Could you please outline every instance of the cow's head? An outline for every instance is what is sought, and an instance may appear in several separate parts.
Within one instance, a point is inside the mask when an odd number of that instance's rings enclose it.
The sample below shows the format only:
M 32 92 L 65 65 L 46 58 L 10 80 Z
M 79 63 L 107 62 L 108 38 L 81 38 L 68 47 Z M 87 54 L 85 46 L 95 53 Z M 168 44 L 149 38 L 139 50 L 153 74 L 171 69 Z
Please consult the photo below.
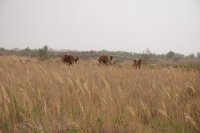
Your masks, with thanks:
M 79 60 L 79 57 L 75 57 L 74 59 L 75 63 Z
M 112 61 L 113 57 L 114 56 L 110 56 L 110 60 Z
M 108 59 L 109 64 L 111 64 L 112 59 L 113 61 L 113 56 L 109 56 L 111 57 L 109 58 Z

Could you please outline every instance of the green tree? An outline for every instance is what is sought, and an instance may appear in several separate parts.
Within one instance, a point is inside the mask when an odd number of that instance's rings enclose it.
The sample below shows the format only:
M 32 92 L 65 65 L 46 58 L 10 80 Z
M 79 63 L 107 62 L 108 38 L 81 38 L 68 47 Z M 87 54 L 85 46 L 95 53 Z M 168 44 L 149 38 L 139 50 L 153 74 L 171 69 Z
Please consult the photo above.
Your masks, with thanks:
M 149 63 L 151 56 L 152 58 L 152 53 L 148 47 L 145 52 L 142 54 L 143 60 L 143 61 L 145 64 Z
M 24 51 L 29 52 L 31 51 L 30 48 L 31 47 L 28 47 L 24 49 Z
M 193 54 L 188 55 L 186 58 L 189 59 L 194 59 L 195 57 L 195 55 Z
M 200 59 L 200 52 L 197 53 L 197 58 Z
M 22 53 L 24 56 L 30 56 L 31 55 L 31 51 L 30 47 L 28 47 L 24 49 Z
M 175 52 L 171 51 L 169 51 L 166 55 L 167 58 L 172 59 L 175 57 Z
M 42 60 L 46 60 L 48 57 L 48 46 L 46 44 L 44 47 L 38 50 L 40 59 Z

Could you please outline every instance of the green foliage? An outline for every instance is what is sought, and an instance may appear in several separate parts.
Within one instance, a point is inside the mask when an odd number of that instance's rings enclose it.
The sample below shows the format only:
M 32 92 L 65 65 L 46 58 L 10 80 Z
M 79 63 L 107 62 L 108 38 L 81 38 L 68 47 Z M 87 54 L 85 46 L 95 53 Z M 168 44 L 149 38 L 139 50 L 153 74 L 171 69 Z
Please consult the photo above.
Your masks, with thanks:
M 70 131 L 70 133 L 77 133 L 77 129 L 76 128 L 72 128 Z
M 0 46 L 0 51 L 4 51 L 5 49 L 1 47 Z
M 153 119 L 152 120 L 150 124 L 153 129 L 159 130 L 163 132 L 170 132 L 170 130 L 174 130 L 178 133 L 182 133 L 185 132 L 185 127 L 184 123 L 180 122 L 181 121 L 177 121 L 170 119 L 166 119 L 159 117 L 157 117 Z
M 28 47 L 24 49 L 24 51 L 29 52 L 31 51 L 30 47 Z
M 176 53 L 172 51 L 169 51 L 166 55 L 167 58 L 172 60 L 175 61 L 179 61 L 181 59 L 187 58 L 182 54 Z
M 197 58 L 200 59 L 200 52 L 197 53 Z
M 175 57 L 175 52 L 171 51 L 169 51 L 166 55 L 167 58 L 171 59 Z
M 152 56 L 152 55 L 151 51 L 147 48 L 145 52 L 144 52 L 142 56 L 143 60 L 143 61 L 146 65 L 150 60 L 150 59 Z
M 45 45 L 44 47 L 38 50 L 39 54 L 39 58 L 42 60 L 44 60 L 48 59 L 48 46 Z
M 191 59 L 195 59 L 195 55 L 193 54 L 191 54 L 185 57 L 185 58 L 189 60 Z
M 99 117 L 97 120 L 98 126 L 98 132 L 102 132 L 103 122 L 103 118 Z
M 49 58 L 53 58 L 60 57 L 64 54 L 66 53 L 70 54 L 75 55 L 81 58 L 81 60 L 97 60 L 100 55 L 104 55 L 113 56 L 116 63 L 121 62 L 122 62 L 125 60 L 131 60 L 143 58 L 143 63 L 151 63 L 156 60 L 158 61 L 164 59 L 169 59 L 173 61 L 178 61 L 183 59 L 189 60 L 200 59 L 200 52 L 196 55 L 192 54 L 185 56 L 182 54 L 176 53 L 172 51 L 167 52 L 169 53 L 163 54 L 156 54 L 151 52 L 148 48 L 142 53 L 131 52 L 119 51 L 110 51 L 106 50 L 96 51 L 92 50 L 88 51 L 66 50 L 62 50 L 58 51 L 59 50 L 49 49 L 46 45 L 42 48 L 38 49 L 32 49 L 29 47 L 26 48 L 21 50 L 16 48 L 17 49 L 12 50 L 4 49 L 5 48 L 0 48 L 0 55 L 11 55 L 9 54 L 22 56 L 37 57 L 41 59 L 41 60 L 45 60 Z

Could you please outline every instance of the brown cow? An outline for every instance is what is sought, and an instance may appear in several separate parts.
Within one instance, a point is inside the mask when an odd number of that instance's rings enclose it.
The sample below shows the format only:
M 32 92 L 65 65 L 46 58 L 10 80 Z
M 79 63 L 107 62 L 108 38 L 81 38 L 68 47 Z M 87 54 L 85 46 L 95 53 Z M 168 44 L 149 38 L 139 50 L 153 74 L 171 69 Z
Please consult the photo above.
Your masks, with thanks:
M 75 56 L 74 58 L 75 64 L 79 59 L 79 57 Z
M 142 61 L 142 59 L 137 60 L 139 61 L 135 60 L 134 61 L 133 67 L 136 69 L 138 69 L 136 68 L 140 69 Z
M 99 57 L 98 62 L 99 60 L 99 65 L 102 64 L 108 65 L 112 63 L 111 62 L 113 58 L 113 56 L 108 57 L 107 55 L 103 55 Z
M 134 60 L 133 67 L 136 68 L 137 68 L 137 60 Z
M 140 69 L 142 61 L 142 59 L 139 59 L 137 63 L 137 67 Z
M 65 54 L 62 58 L 63 63 L 67 63 L 67 64 L 71 65 L 77 62 L 79 59 L 78 57 L 74 57 L 71 55 Z

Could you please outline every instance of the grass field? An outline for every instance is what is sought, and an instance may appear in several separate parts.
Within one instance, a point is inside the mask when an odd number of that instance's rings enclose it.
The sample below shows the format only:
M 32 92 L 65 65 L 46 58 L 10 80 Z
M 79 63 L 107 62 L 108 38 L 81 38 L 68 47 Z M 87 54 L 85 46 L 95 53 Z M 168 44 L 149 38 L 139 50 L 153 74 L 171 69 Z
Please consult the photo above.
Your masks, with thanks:
M 19 57 L 0 57 L 0 132 L 6 133 L 21 132 L 43 132 L 47 133 L 56 132 L 66 132 L 77 133 L 81 132 L 88 133 L 113 133 L 200 133 L 200 72 L 192 69 L 187 70 L 176 68 L 154 68 L 144 67 L 140 70 L 134 70 L 130 64 L 126 64 L 109 66 L 98 66 L 96 61 L 80 61 L 76 64 L 70 67 L 65 65 L 59 60 L 51 60 L 44 62 L 33 60 L 25 64 L 15 60 Z

